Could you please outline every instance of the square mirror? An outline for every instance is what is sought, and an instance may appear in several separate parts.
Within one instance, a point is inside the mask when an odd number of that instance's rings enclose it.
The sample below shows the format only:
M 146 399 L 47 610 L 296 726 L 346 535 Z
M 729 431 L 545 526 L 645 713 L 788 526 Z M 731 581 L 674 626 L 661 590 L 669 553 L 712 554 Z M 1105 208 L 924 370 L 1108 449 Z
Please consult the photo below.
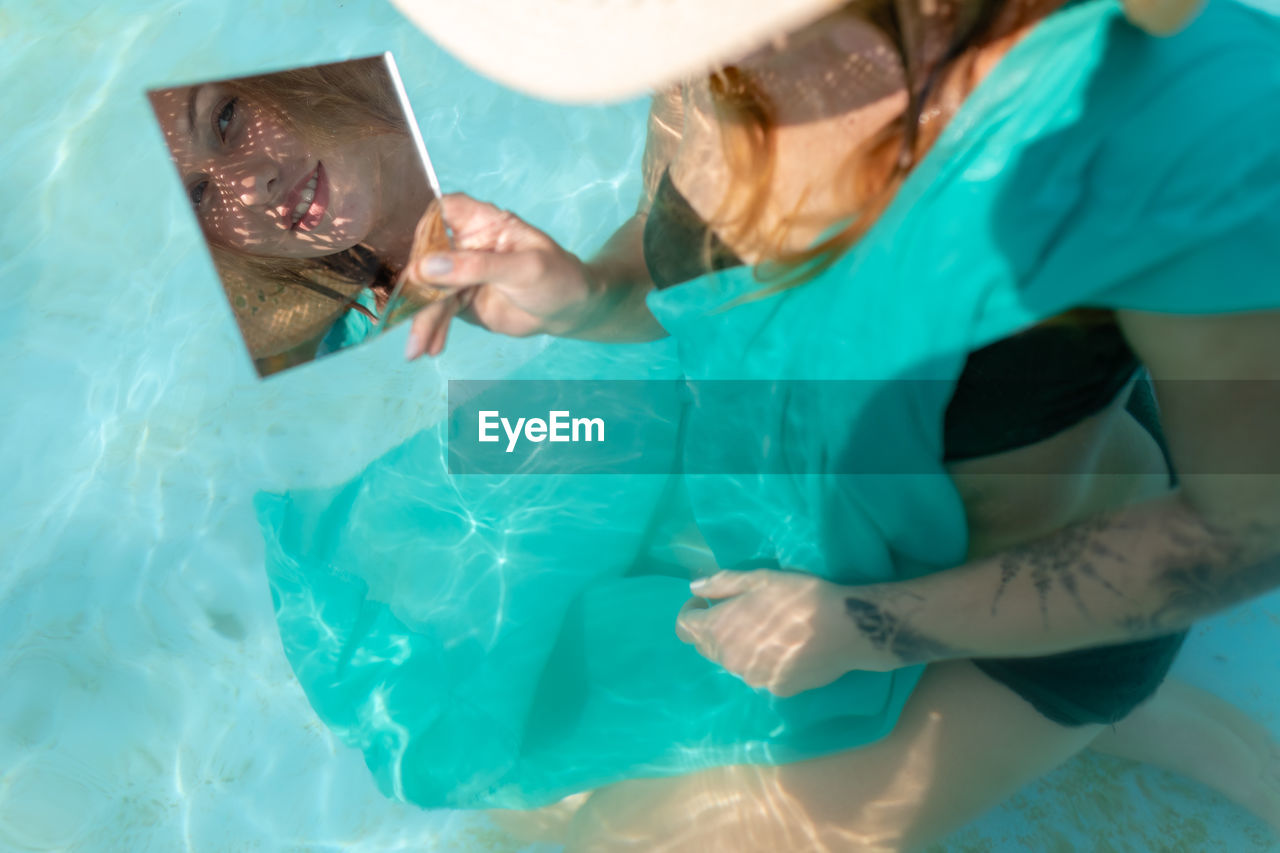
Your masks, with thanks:
M 259 375 L 264 377 L 360 343 L 412 314 L 424 297 L 403 298 L 397 291 L 398 278 L 411 258 L 451 245 L 438 210 L 439 187 L 390 53 L 379 56 L 258 75 L 149 90 L 149 98 L 245 344 Z

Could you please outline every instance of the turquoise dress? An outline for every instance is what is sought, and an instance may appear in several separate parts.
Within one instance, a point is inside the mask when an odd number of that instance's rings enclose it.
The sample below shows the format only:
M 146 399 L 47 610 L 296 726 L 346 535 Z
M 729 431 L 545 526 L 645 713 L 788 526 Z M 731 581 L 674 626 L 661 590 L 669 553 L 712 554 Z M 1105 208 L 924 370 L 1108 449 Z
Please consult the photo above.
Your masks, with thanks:
M 1096 0 L 1055 14 L 1015 47 L 969 99 L 866 238 L 824 274 L 798 288 L 722 310 L 727 302 L 756 288 L 748 269 L 720 273 L 651 295 L 650 306 L 674 342 L 644 350 L 558 343 L 538 371 L 579 377 L 684 376 L 694 380 L 799 380 L 759 406 L 704 407 L 690 413 L 682 445 L 655 449 L 690 470 L 739 435 L 758 456 L 752 474 L 695 473 L 680 478 L 604 476 L 450 477 L 445 469 L 441 427 L 425 430 L 341 488 L 259 496 L 268 571 L 285 651 L 320 718 L 363 754 L 384 793 L 428 807 L 525 808 L 626 778 L 676 775 L 723 764 L 788 762 L 864 745 L 890 732 L 922 669 L 850 673 L 831 685 L 783 700 L 747 687 L 675 639 L 673 621 L 688 595 L 687 579 L 648 560 L 653 519 L 677 497 L 724 566 L 772 565 L 808 571 L 842 583 L 880 582 L 960 564 L 967 547 L 962 505 L 941 464 L 943 410 L 968 352 L 1080 304 L 1199 314 L 1280 308 L 1280 24 L 1262 13 L 1219 0 L 1183 35 L 1149 39 L 1126 24 L 1114 2 Z
M 348 309 L 333 325 L 326 334 L 317 349 L 316 357 L 327 355 L 359 343 L 372 335 L 376 327 L 370 319 L 359 311 Z M 366 288 L 359 293 L 356 302 L 376 315 L 376 299 L 372 290 Z

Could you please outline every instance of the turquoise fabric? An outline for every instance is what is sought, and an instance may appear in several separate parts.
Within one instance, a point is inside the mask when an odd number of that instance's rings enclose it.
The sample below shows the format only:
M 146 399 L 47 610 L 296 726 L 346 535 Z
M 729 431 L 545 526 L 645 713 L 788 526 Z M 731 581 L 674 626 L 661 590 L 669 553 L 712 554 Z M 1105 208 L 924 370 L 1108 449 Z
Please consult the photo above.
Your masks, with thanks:
M 763 412 L 704 406 L 691 412 L 682 460 L 687 465 L 717 451 L 737 425 L 750 425 L 760 464 L 751 476 L 449 478 L 439 429 L 426 430 L 342 488 L 260 496 L 258 507 L 267 543 L 267 566 L 286 652 L 320 717 L 363 753 L 385 793 L 425 806 L 530 807 L 623 778 L 681 774 L 721 764 L 786 762 L 866 744 L 891 730 L 921 670 L 849 674 L 832 685 L 785 700 L 748 688 L 675 640 L 672 623 L 687 594 L 686 578 L 651 559 L 654 520 L 686 507 L 723 565 L 779 565 L 850 583 L 885 581 L 960 563 L 966 547 L 962 506 L 940 463 L 942 412 L 967 352 L 1046 316 L 1086 303 L 1182 313 L 1278 308 L 1276 228 L 1280 221 L 1280 33 L 1275 20 L 1220 0 L 1187 32 L 1166 40 L 1147 39 L 1124 23 L 1115 4 L 1099 0 L 1057 14 L 1022 40 L 972 96 L 869 234 L 828 272 L 798 288 L 722 310 L 727 302 L 758 287 L 747 270 L 722 273 L 652 295 L 649 306 L 672 334 L 679 361 L 660 345 L 649 349 L 643 374 L 708 379 L 818 380 L 810 394 L 787 385 Z M 634 370 L 634 349 L 559 344 L 537 368 L 545 375 L 616 378 Z
M 347 310 L 333 325 L 322 340 L 317 351 L 317 357 L 333 353 L 362 341 L 370 335 L 375 327 L 370 318 L 356 310 Z M 376 314 L 376 300 L 372 291 L 366 288 L 360 292 L 356 300 L 363 307 Z

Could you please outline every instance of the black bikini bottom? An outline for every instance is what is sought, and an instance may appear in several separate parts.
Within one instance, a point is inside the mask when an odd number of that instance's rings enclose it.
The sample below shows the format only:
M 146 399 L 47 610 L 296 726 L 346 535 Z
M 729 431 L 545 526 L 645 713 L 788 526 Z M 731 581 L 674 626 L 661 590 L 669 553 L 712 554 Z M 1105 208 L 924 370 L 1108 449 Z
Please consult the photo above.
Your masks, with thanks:
M 1029 702 L 1044 716 L 1062 725 L 1110 724 L 1120 720 L 1153 694 L 1164 680 L 1187 635 L 1183 632 L 1140 641 L 1084 649 L 1042 657 L 974 660 L 979 669 Z M 1140 379 L 1126 408 L 1153 436 L 1169 460 L 1149 384 Z

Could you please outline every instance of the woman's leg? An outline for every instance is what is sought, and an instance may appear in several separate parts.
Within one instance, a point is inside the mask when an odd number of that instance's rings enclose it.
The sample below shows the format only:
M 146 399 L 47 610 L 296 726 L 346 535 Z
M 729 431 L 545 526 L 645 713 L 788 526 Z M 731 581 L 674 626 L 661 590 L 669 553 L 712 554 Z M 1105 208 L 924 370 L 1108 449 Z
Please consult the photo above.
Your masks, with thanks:
M 1103 730 L 1089 746 L 1096 751 L 1155 765 L 1199 782 L 1222 793 L 1280 831 L 1280 747 L 1262 725 L 1231 704 L 1203 690 L 1170 678 L 1156 694 L 1117 725 Z
M 673 778 L 622 782 L 594 792 L 570 823 L 566 853 L 636 850 L 648 853 L 775 853 L 779 851 L 912 851 L 951 833 L 1087 746 L 1100 732 L 1099 726 L 1063 727 L 1043 717 L 1025 701 L 964 660 L 929 666 L 894 731 L 879 743 L 820 759 L 775 767 L 733 766 Z
M 486 814 L 494 824 L 517 841 L 525 844 L 542 842 L 563 843 L 569 825 L 575 814 L 590 795 L 590 791 L 569 796 L 549 806 L 528 810 L 488 810 Z
M 1231 799 L 1280 831 L 1280 746 L 1265 727 L 1235 706 L 1210 693 L 1170 677 L 1153 697 L 1134 710 L 1124 721 L 1102 729 L 1088 746 L 1095 751 L 1157 766 L 1203 784 Z M 523 841 L 561 841 L 577 809 L 585 802 L 587 794 L 580 794 L 538 812 L 493 812 L 495 823 Z

